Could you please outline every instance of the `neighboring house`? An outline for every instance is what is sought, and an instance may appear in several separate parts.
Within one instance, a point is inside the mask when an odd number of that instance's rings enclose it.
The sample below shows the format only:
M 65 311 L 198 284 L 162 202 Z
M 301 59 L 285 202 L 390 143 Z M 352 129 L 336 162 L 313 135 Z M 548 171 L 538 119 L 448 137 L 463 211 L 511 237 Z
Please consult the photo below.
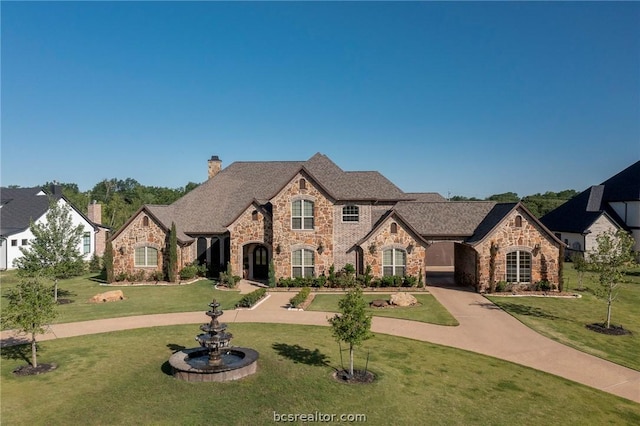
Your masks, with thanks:
M 306 161 L 235 162 L 224 169 L 218 157 L 209 159 L 209 180 L 170 205 L 146 205 L 139 209 L 111 239 L 114 252 L 114 274 L 134 276 L 164 270 L 168 257 L 167 241 L 172 224 L 176 225 L 178 246 L 178 270 L 191 261 L 206 264 L 213 277 L 230 263 L 234 274 L 257 280 L 267 279 L 272 259 L 277 278 L 327 275 L 332 265 L 337 270 L 351 263 L 360 274 L 369 266 L 374 277 L 397 275 L 423 276 L 433 266 L 453 268 L 461 281 L 483 291 L 489 286 L 490 246 L 498 247 L 493 256 L 495 281 L 533 282 L 545 279 L 557 284 L 559 271 L 558 265 L 561 242 L 520 204 L 500 204 L 492 202 L 447 202 L 437 193 L 405 193 L 377 171 L 343 171 L 326 156 L 318 153 Z
M 30 229 L 31 222 L 40 223 L 46 221 L 46 213 L 49 211 L 50 199 L 71 206 L 71 215 L 73 226 L 82 225 L 84 229 L 83 237 L 78 246 L 78 250 L 83 254 L 83 258 L 88 261 L 96 251 L 96 236 L 105 232 L 104 228 L 98 226 L 68 201 L 62 194 L 61 187 L 57 186 L 52 186 L 47 194 L 41 187 L 25 188 L 0 188 L 0 270 L 14 269 L 13 261 L 22 256 L 21 247 L 27 247 L 34 237 Z M 104 253 L 104 241 L 100 250 Z
M 587 253 L 597 247 L 596 238 L 605 231 L 615 231 L 623 229 L 631 233 L 635 240 L 634 250 L 640 250 L 640 160 L 599 185 L 592 186 L 573 198 L 547 214 L 540 219 L 542 223 L 550 229 L 570 248 L 572 252 Z

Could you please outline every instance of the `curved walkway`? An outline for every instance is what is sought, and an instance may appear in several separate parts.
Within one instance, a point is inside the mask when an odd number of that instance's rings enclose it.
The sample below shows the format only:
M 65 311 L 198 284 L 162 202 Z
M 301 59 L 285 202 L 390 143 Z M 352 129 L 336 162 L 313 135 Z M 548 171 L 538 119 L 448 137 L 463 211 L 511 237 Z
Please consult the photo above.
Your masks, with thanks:
M 395 335 L 467 350 L 499 358 L 546 372 L 640 403 L 640 372 L 576 350 L 547 338 L 530 329 L 492 303 L 480 294 L 462 289 L 444 286 L 430 286 L 429 291 L 461 324 L 455 327 L 441 326 L 405 320 L 380 317 L 373 317 L 372 328 L 374 332 Z M 49 332 L 39 337 L 41 341 L 74 336 L 145 327 L 200 323 L 207 320 L 204 312 L 193 312 L 137 316 L 52 325 Z M 283 323 L 328 326 L 327 319 L 335 314 L 326 312 L 286 310 L 292 292 L 273 292 L 255 309 L 226 311 L 225 322 Z M 1 346 L 25 342 L 11 331 L 1 333 Z

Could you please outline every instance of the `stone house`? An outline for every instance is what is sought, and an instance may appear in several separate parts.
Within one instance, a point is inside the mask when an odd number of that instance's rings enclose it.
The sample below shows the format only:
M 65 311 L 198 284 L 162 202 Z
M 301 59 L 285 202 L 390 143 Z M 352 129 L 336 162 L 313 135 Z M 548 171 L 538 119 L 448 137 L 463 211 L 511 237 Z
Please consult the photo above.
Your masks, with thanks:
M 115 274 L 149 274 L 164 270 L 168 255 L 167 242 L 172 223 L 176 226 L 178 246 L 178 269 L 191 262 L 207 265 L 210 275 L 215 276 L 230 264 L 234 274 L 257 280 L 266 280 L 272 260 L 277 278 L 327 275 L 332 265 L 337 271 L 350 263 L 360 274 L 369 266 L 374 277 L 393 275 L 421 277 L 435 264 L 429 260 L 436 257 L 439 265 L 455 269 L 456 274 L 482 292 L 489 284 L 487 248 L 494 244 L 500 247 L 495 258 L 495 280 L 516 280 L 523 283 L 543 279 L 558 283 L 558 264 L 561 242 L 520 204 L 499 204 L 491 202 L 449 202 L 436 193 L 406 193 L 376 171 L 344 171 L 320 152 L 305 161 L 236 162 L 223 169 L 221 161 L 215 156 L 208 161 L 210 179 L 171 205 L 146 205 L 140 208 L 112 238 Z

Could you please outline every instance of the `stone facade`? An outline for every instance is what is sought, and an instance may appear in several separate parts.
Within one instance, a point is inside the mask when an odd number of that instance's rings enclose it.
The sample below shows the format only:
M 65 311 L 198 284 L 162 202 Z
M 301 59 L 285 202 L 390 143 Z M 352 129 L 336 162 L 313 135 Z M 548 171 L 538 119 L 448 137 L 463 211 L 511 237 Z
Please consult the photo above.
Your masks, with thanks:
M 524 251 L 531 254 L 531 283 L 545 280 L 557 285 L 559 281 L 559 267 L 560 245 L 521 209 L 516 209 L 505 218 L 502 225 L 496 228 L 479 243 L 473 246 L 473 252 L 467 248 L 458 248 L 456 259 L 456 278 L 460 279 L 462 283 L 475 285 L 478 291 L 485 292 L 490 288 L 490 282 L 491 246 L 495 247 L 494 261 L 495 265 L 494 274 L 494 282 L 507 280 L 506 261 L 507 254 L 514 251 Z M 472 263 L 476 263 L 476 271 L 471 270 Z M 472 256 L 476 258 L 475 262 L 469 260 Z M 470 278 L 475 282 L 469 282 Z
M 116 276 L 123 274 L 134 276 L 143 273 L 146 280 L 154 271 L 163 271 L 165 264 L 168 260 L 168 250 L 166 250 L 166 243 L 168 234 L 152 217 L 141 211 L 137 216 L 133 218 L 125 229 L 112 240 L 112 245 L 114 253 L 114 272 Z M 158 250 L 158 266 L 142 267 L 135 265 L 135 249 L 147 246 Z M 177 270 L 179 271 L 186 264 L 191 262 L 195 255 L 192 245 L 182 246 L 177 247 L 178 261 Z
M 333 239 L 334 219 L 334 209 L 333 202 L 303 174 L 299 174 L 272 199 L 273 213 L 273 258 L 277 277 L 292 277 L 292 251 L 300 249 L 306 249 L 314 251 L 315 275 L 326 274 L 333 263 L 334 251 Z M 314 204 L 314 230 L 292 230 L 292 202 L 297 200 L 311 200 Z
M 381 224 L 377 231 L 373 233 L 363 245 L 362 255 L 365 269 L 367 265 L 371 266 L 371 272 L 374 277 L 379 277 L 383 276 L 383 251 L 389 249 L 399 249 L 406 252 L 406 270 L 405 275 L 418 277 L 420 275 L 425 273 L 425 265 L 426 247 L 418 243 L 412 234 L 399 223 L 391 217 Z
M 245 247 L 255 243 L 265 245 L 269 251 L 269 258 L 272 258 L 271 250 L 273 239 L 273 235 L 272 231 L 273 227 L 271 218 L 263 209 L 256 205 L 252 205 L 238 218 L 234 222 L 229 228 L 230 234 L 230 256 L 233 273 L 240 276 L 248 260 L 244 259 L 250 255 Z

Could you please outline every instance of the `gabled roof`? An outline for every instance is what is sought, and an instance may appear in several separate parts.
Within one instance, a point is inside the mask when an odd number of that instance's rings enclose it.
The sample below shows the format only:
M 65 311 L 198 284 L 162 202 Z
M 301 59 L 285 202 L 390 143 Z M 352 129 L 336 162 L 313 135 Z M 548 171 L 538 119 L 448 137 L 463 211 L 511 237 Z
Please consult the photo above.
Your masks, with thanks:
M 619 201 L 640 201 L 640 160 L 619 173 L 600 184 L 592 186 L 570 200 L 566 202 L 544 216 L 539 220 L 548 228 L 558 232 L 585 233 L 600 216 L 605 215 L 620 227 L 626 229 L 626 225 L 610 206 L 609 203 Z
M 345 172 L 323 154 L 318 153 L 306 161 L 234 162 L 222 170 L 216 175 L 169 206 L 144 206 L 167 228 L 175 221 L 180 239 L 186 242 L 194 234 L 221 234 L 226 232 L 229 225 L 255 200 L 265 205 L 299 173 L 308 175 L 327 195 L 335 200 L 344 200 L 359 201 L 365 200 L 378 201 L 395 201 L 409 198 L 401 190 L 378 172 Z
M 41 187 L 21 188 L 3 188 L 0 188 L 0 235 L 6 236 L 21 232 L 29 228 L 31 221 L 35 221 L 47 213 L 49 206 L 50 198 Z M 50 196 L 56 199 L 61 199 L 61 192 L 57 191 Z
M 95 228 L 97 225 L 93 224 L 89 219 L 68 200 L 62 194 L 62 187 L 58 186 L 53 186 L 47 191 L 40 187 L 20 188 L 0 188 L 0 235 L 7 236 L 22 232 L 26 230 L 30 227 L 31 221 L 35 221 L 46 214 L 49 209 L 49 204 L 51 199 L 56 200 L 62 199 L 91 225 Z
M 472 236 L 477 228 L 496 203 L 489 201 L 467 202 L 443 201 L 445 202 L 399 202 L 394 209 L 421 235 L 426 238 L 445 237 L 465 239 Z
M 438 193 L 434 192 L 411 192 L 405 194 L 414 200 L 412 201 L 421 202 L 442 202 L 447 201 L 445 197 Z

